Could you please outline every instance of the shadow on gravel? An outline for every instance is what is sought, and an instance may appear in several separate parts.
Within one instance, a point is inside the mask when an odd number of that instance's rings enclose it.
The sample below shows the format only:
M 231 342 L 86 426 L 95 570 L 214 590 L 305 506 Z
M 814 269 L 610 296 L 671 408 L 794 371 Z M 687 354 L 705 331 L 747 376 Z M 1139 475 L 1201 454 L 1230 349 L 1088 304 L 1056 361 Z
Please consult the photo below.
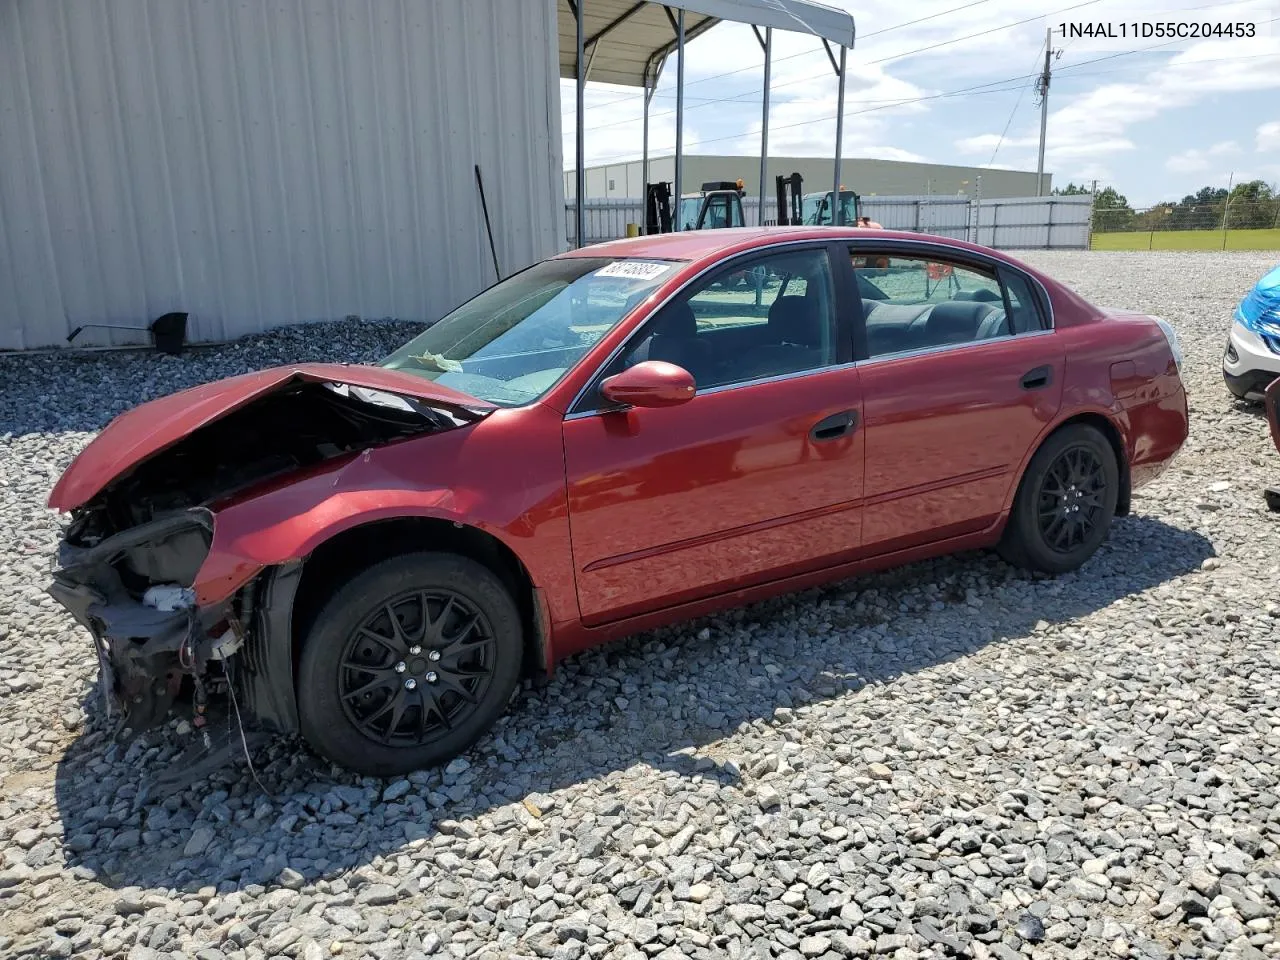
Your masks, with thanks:
M 574 658 L 542 689 L 528 690 L 491 735 L 450 771 L 423 771 L 392 787 L 390 801 L 381 799 L 387 784 L 333 770 L 296 743 L 277 741 L 254 756 L 260 787 L 241 762 L 164 801 L 139 799 L 142 780 L 161 771 L 185 744 L 170 729 L 150 735 L 119 756 L 110 752 L 104 723 L 93 721 L 57 766 L 56 797 L 64 829 L 66 865 L 88 868 L 108 887 L 180 888 L 278 886 L 287 867 L 292 885 L 334 875 L 398 851 L 414 838 L 517 827 L 523 798 L 595 779 L 607 796 L 609 775 L 641 765 L 682 776 L 714 778 L 730 789 L 741 779 L 737 767 L 694 752 L 755 721 L 772 721 L 778 708 L 825 702 L 876 683 L 964 657 L 989 643 L 1018 642 L 1042 622 L 1062 623 L 1199 569 L 1213 548 L 1201 535 L 1140 515 L 1117 521 L 1110 540 L 1083 571 L 1057 579 L 1026 576 L 989 554 L 956 555 L 773 600 L 736 612 L 650 633 Z M 591 836 L 592 819 L 567 825 L 555 809 L 542 822 L 562 838 Z M 877 710 L 874 689 L 850 709 Z M 754 639 L 761 627 L 774 634 L 766 645 Z M 806 628 L 786 629 L 804 616 Z M 481 816 L 490 823 L 458 824 Z M 1061 639 L 1065 657 L 1074 641 Z M 916 609 L 899 612 L 909 597 Z M 615 814 L 627 815 L 620 798 Z

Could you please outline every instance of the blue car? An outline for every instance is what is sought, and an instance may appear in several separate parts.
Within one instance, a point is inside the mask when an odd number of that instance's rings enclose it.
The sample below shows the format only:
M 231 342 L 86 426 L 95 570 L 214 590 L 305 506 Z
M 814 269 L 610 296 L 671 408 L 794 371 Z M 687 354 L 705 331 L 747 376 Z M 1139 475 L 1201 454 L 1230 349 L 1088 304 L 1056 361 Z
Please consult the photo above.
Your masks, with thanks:
M 1261 402 L 1266 386 L 1280 376 L 1280 264 L 1259 280 L 1237 307 L 1223 360 L 1223 372 L 1227 387 L 1236 398 Z

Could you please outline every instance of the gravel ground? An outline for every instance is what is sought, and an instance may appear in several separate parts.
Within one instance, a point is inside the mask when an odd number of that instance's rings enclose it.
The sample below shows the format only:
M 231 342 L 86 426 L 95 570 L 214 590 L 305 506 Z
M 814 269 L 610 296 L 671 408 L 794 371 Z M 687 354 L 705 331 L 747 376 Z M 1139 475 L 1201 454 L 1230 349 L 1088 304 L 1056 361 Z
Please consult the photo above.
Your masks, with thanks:
M 1259 415 L 1228 400 L 1218 366 L 1232 304 L 1275 258 L 1258 254 L 1035 253 L 1026 257 L 1098 301 L 1160 313 L 1178 326 L 1187 353 L 1193 435 L 1172 470 L 1136 497 L 1133 512 L 1080 574 L 1033 579 L 984 554 L 943 559 L 650 634 L 574 659 L 543 689 L 530 689 L 493 736 L 449 767 L 386 783 L 335 772 L 293 743 L 277 744 L 256 756 L 261 786 L 238 767 L 163 801 L 145 799 L 138 787 L 184 744 L 174 726 L 113 754 L 92 705 L 93 668 L 88 640 L 42 592 L 59 522 L 43 505 L 53 479 L 98 428 L 131 404 L 199 381 L 291 359 L 373 359 L 408 336 L 404 324 L 327 325 L 273 334 L 178 359 L 142 355 L 0 358 L 0 640 L 0 956 L 170 958 L 649 957 L 1280 957 L 1280 661 L 1275 590 L 1280 523 L 1263 509 L 1261 487 L 1280 478 L 1280 461 Z

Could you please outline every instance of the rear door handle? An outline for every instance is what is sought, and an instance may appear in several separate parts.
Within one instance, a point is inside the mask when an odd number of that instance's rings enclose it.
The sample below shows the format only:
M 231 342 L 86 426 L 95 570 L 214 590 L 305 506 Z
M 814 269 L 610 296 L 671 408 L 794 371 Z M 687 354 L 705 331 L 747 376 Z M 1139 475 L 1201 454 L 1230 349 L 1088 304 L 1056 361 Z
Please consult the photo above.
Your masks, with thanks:
M 810 435 L 811 439 L 816 442 L 832 440 L 853 432 L 856 427 L 858 413 L 854 410 L 845 410 L 822 419 L 811 428 Z
M 1021 379 L 1021 385 L 1023 389 L 1030 390 L 1042 389 L 1050 384 L 1052 379 L 1052 368 L 1048 366 L 1041 366 L 1027 372 Z

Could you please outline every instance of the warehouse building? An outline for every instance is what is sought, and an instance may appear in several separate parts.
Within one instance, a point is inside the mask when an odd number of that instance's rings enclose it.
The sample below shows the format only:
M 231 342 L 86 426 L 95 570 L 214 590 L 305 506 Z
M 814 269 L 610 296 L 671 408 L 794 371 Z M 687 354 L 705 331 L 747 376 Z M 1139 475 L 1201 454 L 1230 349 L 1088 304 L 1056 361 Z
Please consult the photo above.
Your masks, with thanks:
M 188 341 L 217 342 L 288 323 L 353 317 L 433 321 L 495 280 L 566 248 L 560 78 L 652 87 L 666 59 L 724 18 L 811 35 L 844 55 L 855 39 L 851 15 L 807 0 L 404 0 L 300 0 L 237 3 L 203 0 L 0 0 L 0 351 L 58 347 L 83 326 L 76 346 L 146 345 L 156 317 L 185 314 Z
M 0 3 L 0 350 L 64 345 L 73 328 L 90 322 L 140 326 L 169 311 L 189 312 L 188 339 L 213 342 L 292 322 L 353 316 L 432 320 L 494 281 L 495 272 L 477 187 L 478 166 L 494 223 L 495 258 L 505 274 L 564 248 L 558 0 L 298 0 L 282 3 L 187 0 L 5 0 Z M 148 333 L 90 328 L 76 345 L 147 344 Z
M 961 195 L 994 199 L 1048 195 L 1052 187 L 1052 175 L 1043 174 L 1043 191 L 1038 194 L 1036 172 L 863 158 L 842 158 L 841 179 L 845 186 L 865 196 L 890 196 Z M 683 159 L 683 192 L 695 191 L 702 182 L 743 179 L 747 197 L 759 193 L 759 156 L 685 155 Z M 586 198 L 591 199 L 638 199 L 644 197 L 644 177 L 642 160 L 586 167 Z M 834 162 L 831 158 L 770 157 L 767 166 L 767 190 L 772 190 L 775 176 L 800 172 L 807 192 L 831 189 Z M 673 182 L 675 163 L 672 155 L 650 157 L 650 182 Z M 564 175 L 566 197 L 573 198 L 575 173 L 571 170 Z

